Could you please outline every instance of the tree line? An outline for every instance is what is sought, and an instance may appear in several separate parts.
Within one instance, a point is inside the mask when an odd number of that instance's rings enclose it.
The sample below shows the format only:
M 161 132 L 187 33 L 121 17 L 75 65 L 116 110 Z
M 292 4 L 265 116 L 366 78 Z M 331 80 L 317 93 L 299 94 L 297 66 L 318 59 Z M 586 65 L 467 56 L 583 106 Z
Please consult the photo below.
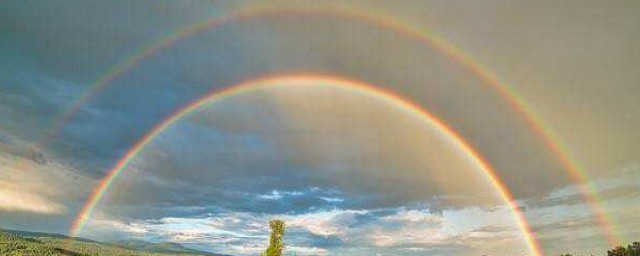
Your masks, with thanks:
M 640 256 L 640 242 L 634 242 L 630 244 L 629 243 L 626 247 L 624 246 L 617 246 L 607 251 L 607 256 Z M 559 256 L 574 256 L 571 254 L 562 254 Z

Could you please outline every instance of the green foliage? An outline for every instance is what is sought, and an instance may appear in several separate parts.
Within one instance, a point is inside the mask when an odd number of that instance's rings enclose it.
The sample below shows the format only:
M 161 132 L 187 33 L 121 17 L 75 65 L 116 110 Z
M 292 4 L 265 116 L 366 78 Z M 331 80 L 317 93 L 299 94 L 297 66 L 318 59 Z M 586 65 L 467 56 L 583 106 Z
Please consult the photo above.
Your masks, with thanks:
M 3 256 L 188 256 L 211 256 L 215 254 L 191 252 L 174 252 L 166 253 L 135 250 L 128 249 L 117 245 L 106 244 L 84 240 L 62 237 L 44 237 L 26 238 L 10 233 L 0 231 L 0 255 Z
M 640 242 L 635 242 L 633 243 L 628 245 L 626 248 L 622 246 L 618 246 L 608 251 L 607 252 L 607 256 L 640 256 Z
M 270 237 L 270 242 L 269 247 L 260 255 L 265 256 L 281 256 L 284 249 L 283 237 L 285 232 L 285 225 L 284 221 L 280 220 L 271 220 L 269 223 L 272 231 Z
M 73 254 L 68 254 L 64 251 L 50 246 L 42 243 L 36 240 L 30 239 L 26 239 L 16 235 L 2 232 L 0 232 L 0 255 L 15 256 L 34 256 L 38 255 L 47 256 L 54 256 L 75 255 Z
M 640 242 L 635 242 L 633 243 L 626 246 L 628 247 L 621 246 L 617 246 L 607 251 L 607 256 L 640 256 Z M 562 254 L 558 256 L 574 256 L 571 254 Z

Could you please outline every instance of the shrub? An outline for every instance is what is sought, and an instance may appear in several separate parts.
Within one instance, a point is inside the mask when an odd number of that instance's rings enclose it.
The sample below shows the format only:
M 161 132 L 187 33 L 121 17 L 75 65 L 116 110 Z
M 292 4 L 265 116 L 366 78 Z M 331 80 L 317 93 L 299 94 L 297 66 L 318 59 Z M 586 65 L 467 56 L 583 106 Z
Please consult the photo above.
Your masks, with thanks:
M 280 220 L 271 220 L 269 223 L 271 229 L 270 242 L 269 247 L 260 255 L 265 256 L 281 256 L 284 249 L 283 237 L 285 232 L 285 225 L 284 221 Z

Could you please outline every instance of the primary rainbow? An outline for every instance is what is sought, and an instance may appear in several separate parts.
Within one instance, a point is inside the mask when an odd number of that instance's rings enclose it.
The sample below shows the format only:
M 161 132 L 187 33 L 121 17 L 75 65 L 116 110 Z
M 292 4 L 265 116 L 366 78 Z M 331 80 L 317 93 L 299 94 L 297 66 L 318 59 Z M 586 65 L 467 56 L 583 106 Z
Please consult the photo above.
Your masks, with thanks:
M 220 90 L 216 90 L 176 111 L 155 126 L 130 148 L 126 154 L 114 165 L 91 194 L 83 208 L 76 218 L 70 231 L 71 236 L 77 236 L 91 216 L 93 211 L 113 183 L 123 172 L 131 161 L 151 142 L 168 128 L 178 121 L 203 107 L 227 98 L 263 88 L 274 86 L 294 86 L 317 85 L 334 87 L 352 93 L 362 94 L 377 98 L 384 102 L 397 107 L 418 119 L 435 128 L 470 161 L 480 168 L 487 179 L 496 189 L 499 195 L 509 207 L 517 223 L 525 238 L 530 251 L 535 255 L 543 255 L 526 220 L 510 192 L 496 174 L 488 162 L 462 137 L 454 130 L 445 123 L 432 114 L 416 104 L 388 91 L 361 82 L 349 80 L 342 78 L 308 74 L 277 76 L 254 79 Z
M 84 94 L 71 104 L 67 111 L 54 120 L 51 134 L 57 133 L 64 125 L 86 102 L 105 88 L 114 80 L 135 67 L 142 61 L 162 50 L 172 46 L 182 39 L 230 23 L 250 19 L 255 19 L 286 15 L 306 14 L 332 16 L 346 18 L 369 23 L 380 28 L 392 30 L 410 39 L 418 41 L 427 46 L 438 50 L 447 56 L 457 61 L 486 82 L 504 98 L 516 112 L 523 116 L 531 129 L 541 138 L 543 142 L 570 175 L 593 212 L 605 237 L 611 245 L 617 244 L 621 241 L 614 229 L 614 220 L 606 212 L 602 205 L 602 199 L 597 190 L 592 184 L 586 171 L 577 161 L 564 141 L 554 130 L 509 84 L 502 80 L 494 73 L 452 44 L 430 31 L 400 23 L 394 18 L 384 14 L 351 9 L 308 9 L 302 8 L 284 9 L 254 8 L 236 12 L 221 18 L 213 18 L 187 26 L 143 48 L 122 62 L 116 65 L 92 84 Z

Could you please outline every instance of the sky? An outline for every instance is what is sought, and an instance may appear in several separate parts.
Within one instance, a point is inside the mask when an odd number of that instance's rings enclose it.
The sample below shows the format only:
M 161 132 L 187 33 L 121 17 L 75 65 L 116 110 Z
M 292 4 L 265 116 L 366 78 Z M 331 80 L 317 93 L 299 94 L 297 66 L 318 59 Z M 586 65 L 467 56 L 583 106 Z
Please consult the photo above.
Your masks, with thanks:
M 357 81 L 390 92 L 432 114 L 455 131 L 488 162 L 514 199 L 545 256 L 563 253 L 602 254 L 609 246 L 607 239 L 626 244 L 639 239 L 640 218 L 640 102 L 640 44 L 640 4 L 636 1 L 434 1 L 186 1 L 65 1 L 0 1 L 0 228 L 68 234 L 83 206 L 104 176 L 148 131 L 184 106 L 214 92 L 261 77 L 285 77 L 301 73 Z M 135 154 L 98 203 L 78 235 L 102 241 L 131 240 L 180 243 L 192 248 L 234 255 L 256 255 L 268 245 L 268 220 L 278 218 L 287 221 L 286 252 L 302 255 L 533 255 L 510 207 L 478 165 L 437 125 L 420 118 L 407 107 L 371 90 L 361 92 L 313 79 L 301 85 L 294 82 L 267 84 L 213 100 L 172 123 Z M 560 155 L 549 148 L 526 116 L 477 71 L 469 63 L 494 73 L 548 128 L 564 146 Z M 408 31 L 434 38 L 468 56 L 466 63 Z M 580 181 L 569 173 L 558 157 L 569 156 L 587 178 Z M 602 223 L 589 198 L 596 198 L 596 204 L 609 221 Z M 150 52 L 150 47 L 181 34 L 185 35 Z M 196 30 L 186 30 L 209 19 L 213 25 Z

